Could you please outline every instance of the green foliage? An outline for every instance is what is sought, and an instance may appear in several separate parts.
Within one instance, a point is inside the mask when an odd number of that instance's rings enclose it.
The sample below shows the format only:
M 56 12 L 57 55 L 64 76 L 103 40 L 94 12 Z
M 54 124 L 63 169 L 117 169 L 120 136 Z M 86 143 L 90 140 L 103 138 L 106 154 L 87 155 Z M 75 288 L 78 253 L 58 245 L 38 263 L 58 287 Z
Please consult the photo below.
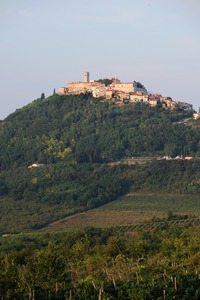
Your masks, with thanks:
M 159 107 L 154 108 L 144 104 L 132 104 L 121 107 L 93 98 L 91 93 L 77 95 L 61 96 L 54 94 L 50 97 L 36 100 L 12 114 L 0 123 L 0 189 L 1 217 L 0 232 L 29 229 L 37 229 L 54 220 L 85 210 L 97 207 L 114 200 L 127 192 L 130 188 L 134 191 L 143 190 L 147 191 L 156 189 L 160 191 L 192 194 L 199 195 L 199 161 L 189 162 L 174 162 L 156 161 L 148 164 L 131 166 L 115 165 L 111 167 L 107 162 L 117 162 L 123 158 L 137 156 L 177 155 L 181 153 L 194 156 L 200 154 L 200 133 L 197 127 L 186 126 L 176 122 L 189 116 L 192 112 L 167 111 Z M 36 162 L 44 165 L 41 168 L 27 168 Z M 16 221 L 20 214 L 20 220 Z
M 174 111 L 166 111 L 159 107 L 152 108 L 147 105 L 139 104 L 120 107 L 94 99 L 90 93 L 73 96 L 60 96 L 55 93 L 47 99 L 43 96 L 0 122 L 0 191 L 1 217 L 0 230 L 1 234 L 5 233 L 39 229 L 51 222 L 78 212 L 101 206 L 114 200 L 128 191 L 156 191 L 183 195 L 182 206 L 187 208 L 185 198 L 187 193 L 190 200 L 194 194 L 192 203 L 194 207 L 199 205 L 200 183 L 199 161 L 160 161 L 156 160 L 130 166 L 116 163 L 126 156 L 140 156 L 176 155 L 180 154 L 198 156 L 200 152 L 200 134 L 198 126 L 186 126 L 178 121 L 190 116 L 192 112 Z M 115 229 L 106 230 L 91 228 L 72 232 L 40 232 L 33 234 L 4 235 L 0 237 L 0 299 L 68 299 L 72 296 L 76 300 L 97 299 L 101 295 L 103 299 L 163 299 L 200 299 L 199 278 L 200 259 L 199 254 L 200 232 L 198 227 L 170 227 L 165 224 L 160 228 L 156 227 L 146 232 L 139 231 L 129 234 L 121 234 Z M 149 208 L 159 204 L 154 201 L 148 202 L 150 198 L 134 197 L 135 208 L 141 210 L 147 203 Z M 27 168 L 35 162 L 42 164 L 39 168 Z M 177 217 L 168 212 L 168 221 L 172 221 Z M 160 197 L 159 208 L 163 208 L 164 197 Z M 172 198 L 170 203 L 175 202 L 177 198 Z
M 36 229 L 52 221 L 71 214 L 97 207 L 114 200 L 128 191 L 130 182 L 123 177 L 123 171 L 128 168 L 124 166 L 113 166 L 112 168 L 106 165 L 92 164 L 80 164 L 59 163 L 55 164 L 51 164 L 32 169 L 24 168 L 11 169 L 0 174 L 0 190 L 2 197 L 0 201 L 2 205 L 1 216 L 0 232 L 11 230 L 30 229 Z M 15 214 L 22 215 L 22 225 L 17 218 L 15 221 Z M 9 226 L 5 223 L 10 217 L 12 215 Z M 23 216 L 24 213 L 27 217 Z
M 156 160 L 147 165 L 138 167 L 138 166 L 132 168 L 132 179 L 135 183 L 136 189 L 164 191 L 178 193 L 195 194 L 200 195 L 200 186 L 199 181 L 200 171 L 199 173 L 200 162 L 199 160 L 193 161 L 188 161 L 182 160 L 178 161 L 174 160 L 169 161 L 163 160 Z
M 138 88 L 145 88 L 143 84 L 139 82 L 136 82 Z
M 111 84 L 112 82 L 112 80 L 107 78 L 103 79 L 99 79 L 98 82 L 105 84 L 105 86 L 107 86 Z
M 116 231 L 91 228 L 74 232 L 41 232 L 36 234 L 2 237 L 0 239 L 9 240 L 12 244 L 19 243 L 19 237 L 25 241 L 18 250 L 4 249 L 0 254 L 0 296 L 5 299 L 49 299 L 75 299 L 79 300 L 96 299 L 118 299 L 123 300 L 163 299 L 199 299 L 200 293 L 200 287 L 199 270 L 200 266 L 199 253 L 200 234 L 199 227 L 177 227 L 166 230 L 158 229 L 147 232 L 136 232 L 120 236 Z
M 159 212 L 167 216 L 168 220 L 174 220 L 177 213 L 178 214 L 184 214 L 187 220 L 187 214 L 196 215 L 198 216 L 200 213 L 199 199 L 199 195 L 186 194 L 170 193 L 164 193 L 160 191 L 156 192 L 151 191 L 147 190 L 147 191 L 142 190 L 125 195 L 121 197 L 117 200 L 113 202 L 107 204 L 98 209 L 99 210 L 115 212 L 116 211 L 125 211 L 140 212 L 141 216 L 140 217 L 141 224 L 145 217 L 146 212 L 151 218 L 153 215 L 155 219 L 158 216 Z M 132 226 L 137 226 L 134 222 Z M 114 223 L 117 225 L 117 222 Z
M 43 92 L 41 95 L 41 100 L 45 99 L 45 94 Z
M 129 154 L 131 156 L 164 155 L 175 155 L 181 154 L 194 156 L 200 152 L 199 146 L 200 134 L 199 129 L 175 123 L 175 121 L 185 118 L 189 113 L 184 112 L 168 111 L 158 107 L 152 108 L 148 105 L 142 104 L 131 104 L 121 107 L 99 101 L 98 99 L 93 98 L 91 94 L 83 94 L 71 96 L 61 96 L 55 94 L 45 99 L 39 99 L 12 114 L 0 123 L 0 140 L 1 144 L 0 155 L 0 170 L 7 169 L 14 165 L 15 167 L 24 165 L 25 166 L 36 161 L 43 163 L 55 163 L 61 160 L 71 162 L 71 161 L 96 163 L 94 162 L 104 162 L 121 159 Z

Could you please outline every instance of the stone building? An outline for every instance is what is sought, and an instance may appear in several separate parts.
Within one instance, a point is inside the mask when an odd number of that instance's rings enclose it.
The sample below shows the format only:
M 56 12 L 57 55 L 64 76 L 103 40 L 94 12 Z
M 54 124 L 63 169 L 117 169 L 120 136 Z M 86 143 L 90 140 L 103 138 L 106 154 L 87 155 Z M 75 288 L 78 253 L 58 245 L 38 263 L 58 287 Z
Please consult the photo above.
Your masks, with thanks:
M 106 92 L 106 89 L 105 84 L 103 84 L 99 82 L 91 80 L 89 82 L 89 72 L 85 72 L 84 75 L 84 82 L 72 82 L 67 84 L 67 87 L 63 87 L 59 88 L 59 95 L 79 94 L 81 93 L 92 92 L 94 97 L 98 97 L 105 96 Z
M 134 103 L 135 102 L 142 102 L 147 103 L 152 106 L 156 106 L 159 103 L 161 103 L 162 107 L 166 109 L 171 109 L 180 108 L 188 110 L 192 110 L 193 109 L 192 105 L 184 102 L 178 101 L 173 101 L 171 97 L 164 97 L 160 94 L 149 94 L 144 86 L 139 82 L 134 81 L 132 82 L 122 82 L 116 77 L 112 78 L 112 83 L 106 86 L 105 84 L 98 81 L 90 80 L 90 76 L 89 72 L 84 72 L 84 78 L 83 82 L 74 82 L 68 83 L 66 87 L 60 87 L 58 94 L 61 95 L 79 94 L 82 93 L 91 92 L 95 98 L 101 97 L 105 97 L 107 99 L 114 99 L 115 101 L 127 103 L 130 102 Z
M 148 94 L 146 93 L 140 92 L 142 91 L 136 91 L 138 92 L 130 93 L 130 102 L 148 102 Z

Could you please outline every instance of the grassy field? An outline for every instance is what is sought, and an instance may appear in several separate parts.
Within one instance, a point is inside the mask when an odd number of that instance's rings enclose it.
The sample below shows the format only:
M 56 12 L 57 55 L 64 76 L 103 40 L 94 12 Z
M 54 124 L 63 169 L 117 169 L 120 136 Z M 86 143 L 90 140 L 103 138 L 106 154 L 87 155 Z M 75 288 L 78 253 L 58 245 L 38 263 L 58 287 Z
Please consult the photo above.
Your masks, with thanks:
M 200 214 L 200 197 L 193 195 L 172 194 L 150 193 L 143 193 L 131 193 L 126 195 L 122 197 L 118 200 L 110 203 L 100 208 L 102 210 L 128 210 L 145 211 L 150 210 L 156 212 L 154 213 L 161 212 L 165 212 L 171 211 L 177 213 L 185 213 Z
M 48 228 L 54 229 L 63 228 L 79 228 L 88 226 L 105 227 L 123 225 L 136 224 L 149 221 L 155 218 L 166 218 L 169 213 L 184 215 L 186 214 L 190 216 L 200 216 L 200 196 L 188 195 L 162 194 L 158 193 L 131 193 L 124 196 L 117 200 L 103 206 L 99 208 L 64 218 L 49 225 Z
M 100 227 L 107 227 L 129 225 L 139 224 L 140 223 L 150 221 L 153 219 L 158 218 L 162 219 L 167 217 L 169 213 L 180 214 L 195 216 L 200 216 L 200 197 L 193 195 L 183 195 L 141 192 L 139 193 L 131 193 L 124 196 L 115 201 L 98 208 L 84 212 L 73 214 L 67 217 L 64 217 L 71 212 L 66 209 L 65 205 L 59 205 L 50 206 L 44 203 L 41 205 L 36 201 L 26 201 L 28 202 L 15 201 L 10 198 L 1 198 L 0 201 L 1 206 L 0 217 L 1 222 L 0 231 L 1 234 L 8 233 L 15 233 L 39 230 L 40 229 L 72 229 L 81 228 L 89 226 Z

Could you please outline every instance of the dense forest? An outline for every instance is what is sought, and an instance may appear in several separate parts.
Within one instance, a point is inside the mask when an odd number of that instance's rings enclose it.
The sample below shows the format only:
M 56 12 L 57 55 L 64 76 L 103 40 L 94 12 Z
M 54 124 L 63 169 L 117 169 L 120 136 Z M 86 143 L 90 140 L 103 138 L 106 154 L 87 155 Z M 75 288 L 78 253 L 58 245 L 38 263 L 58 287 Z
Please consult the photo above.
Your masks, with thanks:
M 148 105 L 140 103 L 134 104 L 128 104 L 120 107 L 111 102 L 107 102 L 94 98 L 89 94 L 85 94 L 66 96 L 59 96 L 55 94 L 49 98 L 36 100 L 25 107 L 8 116 L 5 120 L 0 123 L 0 169 L 4 170 L 11 167 L 26 166 L 36 161 L 44 164 L 55 163 L 61 161 L 83 163 L 87 162 L 92 163 L 106 162 L 120 159 L 124 157 L 158 155 L 167 155 L 176 156 L 181 154 L 186 155 L 198 156 L 200 152 L 200 132 L 198 128 L 177 123 L 182 119 L 192 116 L 192 111 L 166 110 L 159 106 L 153 108 Z

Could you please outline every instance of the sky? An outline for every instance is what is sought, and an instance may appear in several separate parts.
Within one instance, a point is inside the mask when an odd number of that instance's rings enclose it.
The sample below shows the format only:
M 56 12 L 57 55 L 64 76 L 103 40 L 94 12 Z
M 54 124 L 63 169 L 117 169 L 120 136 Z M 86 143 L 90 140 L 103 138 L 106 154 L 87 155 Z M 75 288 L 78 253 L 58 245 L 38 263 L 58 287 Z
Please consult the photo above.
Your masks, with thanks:
M 66 85 L 73 81 L 83 81 L 85 71 L 90 72 L 90 79 L 110 78 L 116 77 L 124 82 L 139 81 L 146 87 L 149 92 L 160 93 L 164 96 L 169 96 L 176 101 L 183 101 L 193 104 L 194 110 L 199 110 L 200 104 L 199 82 L 200 78 L 200 0 L 103 0 L 99 1 L 85 0 L 0 0 L 0 116 L 1 120 L 18 109 L 30 103 L 45 93 L 46 97 L 52 94 L 54 90 Z

